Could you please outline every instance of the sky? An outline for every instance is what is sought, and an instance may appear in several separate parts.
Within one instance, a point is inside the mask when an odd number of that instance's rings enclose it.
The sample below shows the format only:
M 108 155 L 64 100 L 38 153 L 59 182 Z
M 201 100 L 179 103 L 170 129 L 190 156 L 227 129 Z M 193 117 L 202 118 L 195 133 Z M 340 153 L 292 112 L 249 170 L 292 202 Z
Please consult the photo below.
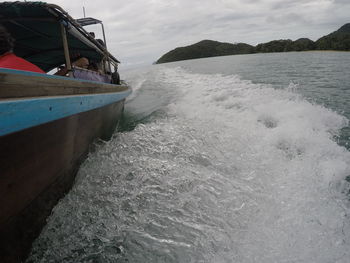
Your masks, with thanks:
M 107 46 L 111 53 L 122 62 L 121 67 L 136 67 L 151 64 L 164 54 L 177 47 L 189 45 L 207 39 L 231 43 L 242 42 L 254 45 L 277 39 L 290 39 L 295 40 L 302 37 L 307 37 L 315 41 L 319 38 L 336 30 L 346 23 L 350 23 L 350 0 L 122 0 L 58 0 L 50 3 L 54 3 L 62 7 L 74 18 L 83 17 L 83 6 L 87 17 L 93 17 L 103 21 L 106 33 Z M 91 26 L 88 31 L 95 31 L 97 26 Z

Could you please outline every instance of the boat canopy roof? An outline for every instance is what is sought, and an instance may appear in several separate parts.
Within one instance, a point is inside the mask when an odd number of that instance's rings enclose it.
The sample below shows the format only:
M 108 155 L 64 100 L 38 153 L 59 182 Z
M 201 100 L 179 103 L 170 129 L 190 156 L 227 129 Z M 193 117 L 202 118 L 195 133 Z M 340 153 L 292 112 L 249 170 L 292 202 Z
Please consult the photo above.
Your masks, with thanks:
M 61 23 L 65 26 L 66 30 L 70 55 L 72 59 L 79 57 L 87 57 L 92 61 L 99 62 L 105 57 L 109 57 L 109 61 L 115 64 L 120 62 L 106 50 L 105 45 L 97 40 L 82 27 L 83 23 L 81 24 L 68 15 L 63 9 L 56 5 L 42 2 L 20 2 L 0 2 L 0 23 L 3 24 L 15 40 L 15 44 L 14 53 L 36 65 L 47 72 L 65 63 L 65 59 L 61 29 Z M 95 21 L 100 23 L 101 21 L 94 19 Z

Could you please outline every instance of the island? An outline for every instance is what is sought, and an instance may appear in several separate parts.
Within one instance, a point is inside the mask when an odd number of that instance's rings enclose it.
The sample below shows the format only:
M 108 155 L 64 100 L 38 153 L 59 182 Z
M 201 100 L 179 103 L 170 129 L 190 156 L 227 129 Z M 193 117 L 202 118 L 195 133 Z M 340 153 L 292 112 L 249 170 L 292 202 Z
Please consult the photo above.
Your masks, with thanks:
M 155 62 L 157 64 L 192 59 L 220 56 L 243 54 L 261 53 L 280 52 L 300 51 L 325 50 L 350 51 L 350 23 L 347 23 L 334 32 L 322 37 L 315 42 L 307 38 L 301 38 L 294 41 L 287 39 L 275 40 L 265 43 L 261 43 L 255 46 L 244 43 L 226 43 L 210 40 L 203 40 L 197 43 L 188 46 L 175 48 L 162 56 Z

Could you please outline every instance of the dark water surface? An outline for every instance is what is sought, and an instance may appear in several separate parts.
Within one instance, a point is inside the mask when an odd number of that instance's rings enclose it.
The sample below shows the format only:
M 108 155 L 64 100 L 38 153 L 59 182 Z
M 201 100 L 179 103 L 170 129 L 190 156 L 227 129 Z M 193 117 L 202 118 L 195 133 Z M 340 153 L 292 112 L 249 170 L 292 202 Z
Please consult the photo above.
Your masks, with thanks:
M 349 134 L 350 102 L 350 52 L 301 52 L 297 53 L 263 54 L 220 57 L 172 63 L 125 72 L 124 76 L 133 87 L 134 92 L 127 102 L 125 116 L 119 131 L 110 142 L 98 142 L 97 148 L 81 166 L 74 188 L 56 207 L 40 237 L 35 242 L 29 261 L 38 262 L 264 262 L 349 262 L 350 254 L 349 184 L 346 179 L 350 174 Z

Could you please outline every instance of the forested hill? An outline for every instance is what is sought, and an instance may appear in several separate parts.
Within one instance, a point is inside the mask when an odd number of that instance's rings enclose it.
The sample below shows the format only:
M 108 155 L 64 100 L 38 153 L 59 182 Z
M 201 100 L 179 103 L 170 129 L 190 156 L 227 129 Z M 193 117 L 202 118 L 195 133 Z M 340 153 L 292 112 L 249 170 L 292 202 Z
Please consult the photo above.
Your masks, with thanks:
M 217 56 L 254 53 L 255 49 L 254 46 L 242 43 L 235 44 L 218 42 L 219 41 L 204 40 L 189 46 L 177 48 L 167 53 L 160 58 L 156 63 L 162 63 L 174 61 L 190 59 Z
M 320 50 L 335 50 L 350 51 L 350 23 L 344 25 L 336 31 L 328 35 L 322 37 L 315 42 L 307 38 L 303 38 L 293 41 L 289 39 L 285 40 L 275 40 L 265 43 L 258 44 L 256 47 L 243 43 L 237 43 L 233 44 L 220 42 L 211 40 L 204 40 L 192 45 L 177 48 L 165 54 L 157 60 L 156 64 L 182 60 L 218 56 L 258 53 L 280 52 L 297 51 Z

